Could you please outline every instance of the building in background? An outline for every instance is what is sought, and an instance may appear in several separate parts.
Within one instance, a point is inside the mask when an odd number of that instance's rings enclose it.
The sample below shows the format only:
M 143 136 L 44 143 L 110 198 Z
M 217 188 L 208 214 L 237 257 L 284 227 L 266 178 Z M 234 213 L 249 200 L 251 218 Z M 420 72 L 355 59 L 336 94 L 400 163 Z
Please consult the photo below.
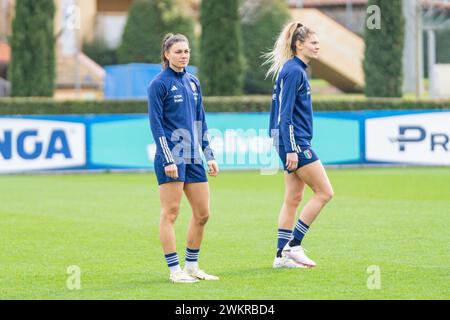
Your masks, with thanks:
M 128 12 L 133 0 L 55 0 L 56 11 L 55 16 L 55 32 L 58 36 L 56 50 L 57 63 L 56 74 L 56 89 L 54 97 L 58 99 L 103 99 L 103 89 L 106 73 L 102 67 L 82 53 L 80 49 L 85 42 L 102 41 L 112 50 L 119 46 L 127 18 Z M 9 53 L 5 59 L 9 47 L 6 42 L 7 37 L 11 35 L 11 29 L 14 13 L 16 0 L 0 0 L 0 32 L 1 53 L 4 58 L 0 63 L 0 77 L 6 78 L 7 68 L 10 59 Z M 200 0 L 178 0 L 183 12 L 194 16 L 198 16 Z M 74 29 L 73 23 L 78 24 Z M 77 18 L 80 21 L 74 22 Z
M 10 92 L 10 84 L 6 79 L 7 71 L 7 67 L 9 63 L 10 59 L 10 49 L 9 45 L 5 42 L 1 40 L 0 41 L 0 97 L 4 96 L 8 96 Z
M 6 68 L 9 63 L 11 54 L 11 50 L 9 45 L 5 42 L 1 40 L 0 41 L 0 77 L 6 78 Z
M 0 41 L 6 41 L 7 36 L 11 34 L 11 24 L 13 15 L 14 1 L 15 0 L 0 0 Z
M 97 19 L 97 3 L 124 3 L 122 1 L 64 0 L 55 0 L 55 7 L 56 11 L 54 20 L 55 32 L 57 36 L 56 55 L 56 88 L 54 96 L 57 99 L 99 99 L 103 97 L 103 87 L 105 75 L 104 69 L 80 51 L 83 39 L 93 39 L 95 32 L 92 32 Z M 14 18 L 15 4 L 17 0 L 0 0 L 0 40 L 6 41 L 7 37 L 11 35 L 12 31 L 12 22 Z M 2 66 L 2 62 L 0 62 L 0 70 L 6 78 L 6 67 Z M 10 61 L 10 57 L 3 63 L 7 65 Z M 129 0 L 128 6 L 132 0 Z M 128 7 L 124 7 L 126 11 Z
M 88 10 L 93 8 L 94 1 L 61 0 L 56 2 L 55 27 L 58 36 L 56 50 L 57 61 L 56 68 L 56 84 L 55 99 L 99 99 L 103 98 L 103 89 L 105 74 L 103 68 L 91 59 L 81 52 L 83 34 L 82 33 L 85 24 L 89 24 L 92 19 L 92 14 L 85 14 Z M 78 6 L 82 4 L 85 6 Z
M 352 1 L 344 0 L 286 0 L 291 8 L 313 8 L 317 9 L 351 31 L 361 36 L 362 37 L 365 26 L 365 21 L 367 0 L 350 0 Z
M 124 28 L 127 20 L 128 11 L 134 0 L 55 0 L 56 9 L 55 20 L 55 34 L 59 34 L 57 49 L 57 89 L 55 93 L 55 98 L 103 98 L 103 88 L 106 74 L 103 68 L 82 53 L 80 49 L 83 43 L 90 42 L 102 41 L 111 49 L 115 49 L 119 46 Z M 365 26 L 367 0 L 286 0 L 291 10 L 293 18 L 303 17 L 302 9 L 318 10 L 322 14 L 321 19 L 334 26 L 330 32 L 323 32 L 322 24 L 313 19 L 307 22 L 314 28 L 322 30 L 321 35 L 324 45 L 329 45 L 342 51 L 341 58 L 337 56 L 335 60 L 325 58 L 318 64 L 312 66 L 315 76 L 325 79 L 341 90 L 349 92 L 364 85 L 360 63 L 363 56 L 362 36 Z M 11 24 L 14 14 L 16 0 L 0 0 L 0 41 L 6 42 L 7 36 L 11 35 Z M 201 0 L 176 0 L 181 10 L 199 21 Z M 68 8 L 75 5 L 78 9 L 79 21 L 78 28 L 67 31 L 66 24 L 74 17 L 68 17 Z M 442 11 L 450 11 L 450 1 L 417 0 L 422 2 L 424 7 L 431 5 Z M 341 40 L 333 40 L 331 33 L 340 32 L 338 39 L 353 39 L 343 52 Z M 0 62 L 0 76 L 6 77 L 6 66 L 8 62 Z M 349 66 L 339 71 L 339 63 L 343 58 Z M 195 29 L 197 34 L 202 31 L 198 22 Z M 405 64 L 405 75 L 412 69 Z M 316 11 L 310 11 L 309 15 L 319 16 Z M 78 13 L 69 10 L 69 15 Z M 411 82 L 409 77 L 405 77 L 405 81 Z M 405 52 L 412 51 L 406 48 Z

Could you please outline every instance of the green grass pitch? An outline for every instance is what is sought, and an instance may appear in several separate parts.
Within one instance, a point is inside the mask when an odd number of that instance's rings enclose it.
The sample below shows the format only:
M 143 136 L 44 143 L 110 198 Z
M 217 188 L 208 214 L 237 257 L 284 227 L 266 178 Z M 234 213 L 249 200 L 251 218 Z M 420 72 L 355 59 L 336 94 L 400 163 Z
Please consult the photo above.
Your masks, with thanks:
M 314 269 L 276 270 L 271 268 L 276 246 L 277 219 L 284 192 L 282 173 L 266 177 L 256 172 L 222 172 L 218 178 L 210 179 L 212 215 L 207 226 L 203 245 L 200 252 L 200 264 L 206 271 L 221 276 L 221 281 L 190 284 L 173 284 L 168 282 L 168 270 L 163 257 L 158 235 L 159 215 L 158 191 L 155 177 L 152 173 L 71 175 L 0 176 L 0 299 L 450 299 L 450 168 L 445 168 L 328 169 L 336 195 L 310 229 L 303 243 L 309 254 L 319 265 Z M 186 229 L 190 213 L 189 206 L 184 197 L 176 226 L 178 253 L 183 265 Z M 81 289 L 69 291 L 67 267 L 77 265 L 81 272 Z M 379 268 L 380 289 L 369 289 L 370 265 Z M 312 195 L 308 189 L 305 200 Z

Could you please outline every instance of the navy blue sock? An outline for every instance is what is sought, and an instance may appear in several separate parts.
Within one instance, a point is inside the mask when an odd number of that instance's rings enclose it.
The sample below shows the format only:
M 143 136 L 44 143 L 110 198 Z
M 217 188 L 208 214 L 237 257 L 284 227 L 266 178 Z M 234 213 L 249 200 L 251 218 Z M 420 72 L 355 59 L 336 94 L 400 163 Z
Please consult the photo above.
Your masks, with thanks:
M 277 253 L 277 257 L 281 257 L 281 254 L 282 250 L 287 243 L 288 243 L 291 238 L 292 234 L 292 232 L 291 230 L 283 229 L 278 229 L 278 234 Z
M 169 268 L 171 272 L 174 272 L 180 270 L 180 268 L 177 254 L 178 253 L 174 252 L 165 255 L 165 259 Z
M 299 219 L 295 227 L 293 234 L 293 238 L 289 243 L 290 247 L 295 246 L 301 245 L 301 243 L 305 235 L 309 228 L 309 226 L 307 225 Z
M 198 266 L 199 250 L 201 249 L 194 249 L 186 248 L 186 255 L 185 262 L 185 266 L 190 268 L 194 266 Z

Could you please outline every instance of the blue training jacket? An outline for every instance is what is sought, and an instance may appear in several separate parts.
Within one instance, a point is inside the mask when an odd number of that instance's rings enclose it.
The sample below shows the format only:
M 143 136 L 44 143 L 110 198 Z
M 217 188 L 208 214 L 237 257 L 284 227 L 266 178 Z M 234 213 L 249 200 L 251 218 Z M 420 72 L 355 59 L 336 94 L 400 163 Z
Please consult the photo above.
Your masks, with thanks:
M 202 159 L 199 150 L 200 145 L 206 158 L 208 160 L 214 160 L 214 153 L 210 146 L 210 141 L 207 132 L 207 125 L 205 119 L 205 113 L 202 101 L 202 97 L 199 80 L 193 75 L 185 71 L 181 72 L 176 72 L 168 66 L 152 80 L 148 88 L 148 110 L 151 129 L 155 142 L 157 146 L 156 155 L 162 158 L 164 166 L 177 163 L 174 158 L 179 159 Z
M 270 119 L 270 136 L 274 138 L 274 143 L 283 146 L 288 153 L 297 152 L 301 152 L 300 146 L 310 146 L 313 135 L 313 113 L 312 106 L 311 91 L 306 71 L 307 66 L 302 60 L 295 56 L 284 64 L 275 82 L 272 100 Z

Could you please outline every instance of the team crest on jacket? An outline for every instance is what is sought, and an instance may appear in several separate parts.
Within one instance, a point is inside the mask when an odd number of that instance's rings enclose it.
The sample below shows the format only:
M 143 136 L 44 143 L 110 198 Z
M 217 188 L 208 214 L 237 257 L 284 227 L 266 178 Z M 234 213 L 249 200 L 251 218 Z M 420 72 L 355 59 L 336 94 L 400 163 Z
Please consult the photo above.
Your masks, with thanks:
M 312 154 L 310 150 L 304 150 L 303 152 L 306 159 L 310 159 L 312 158 Z
M 194 92 L 196 92 L 197 89 L 195 83 L 191 81 L 190 84 L 193 91 Z

